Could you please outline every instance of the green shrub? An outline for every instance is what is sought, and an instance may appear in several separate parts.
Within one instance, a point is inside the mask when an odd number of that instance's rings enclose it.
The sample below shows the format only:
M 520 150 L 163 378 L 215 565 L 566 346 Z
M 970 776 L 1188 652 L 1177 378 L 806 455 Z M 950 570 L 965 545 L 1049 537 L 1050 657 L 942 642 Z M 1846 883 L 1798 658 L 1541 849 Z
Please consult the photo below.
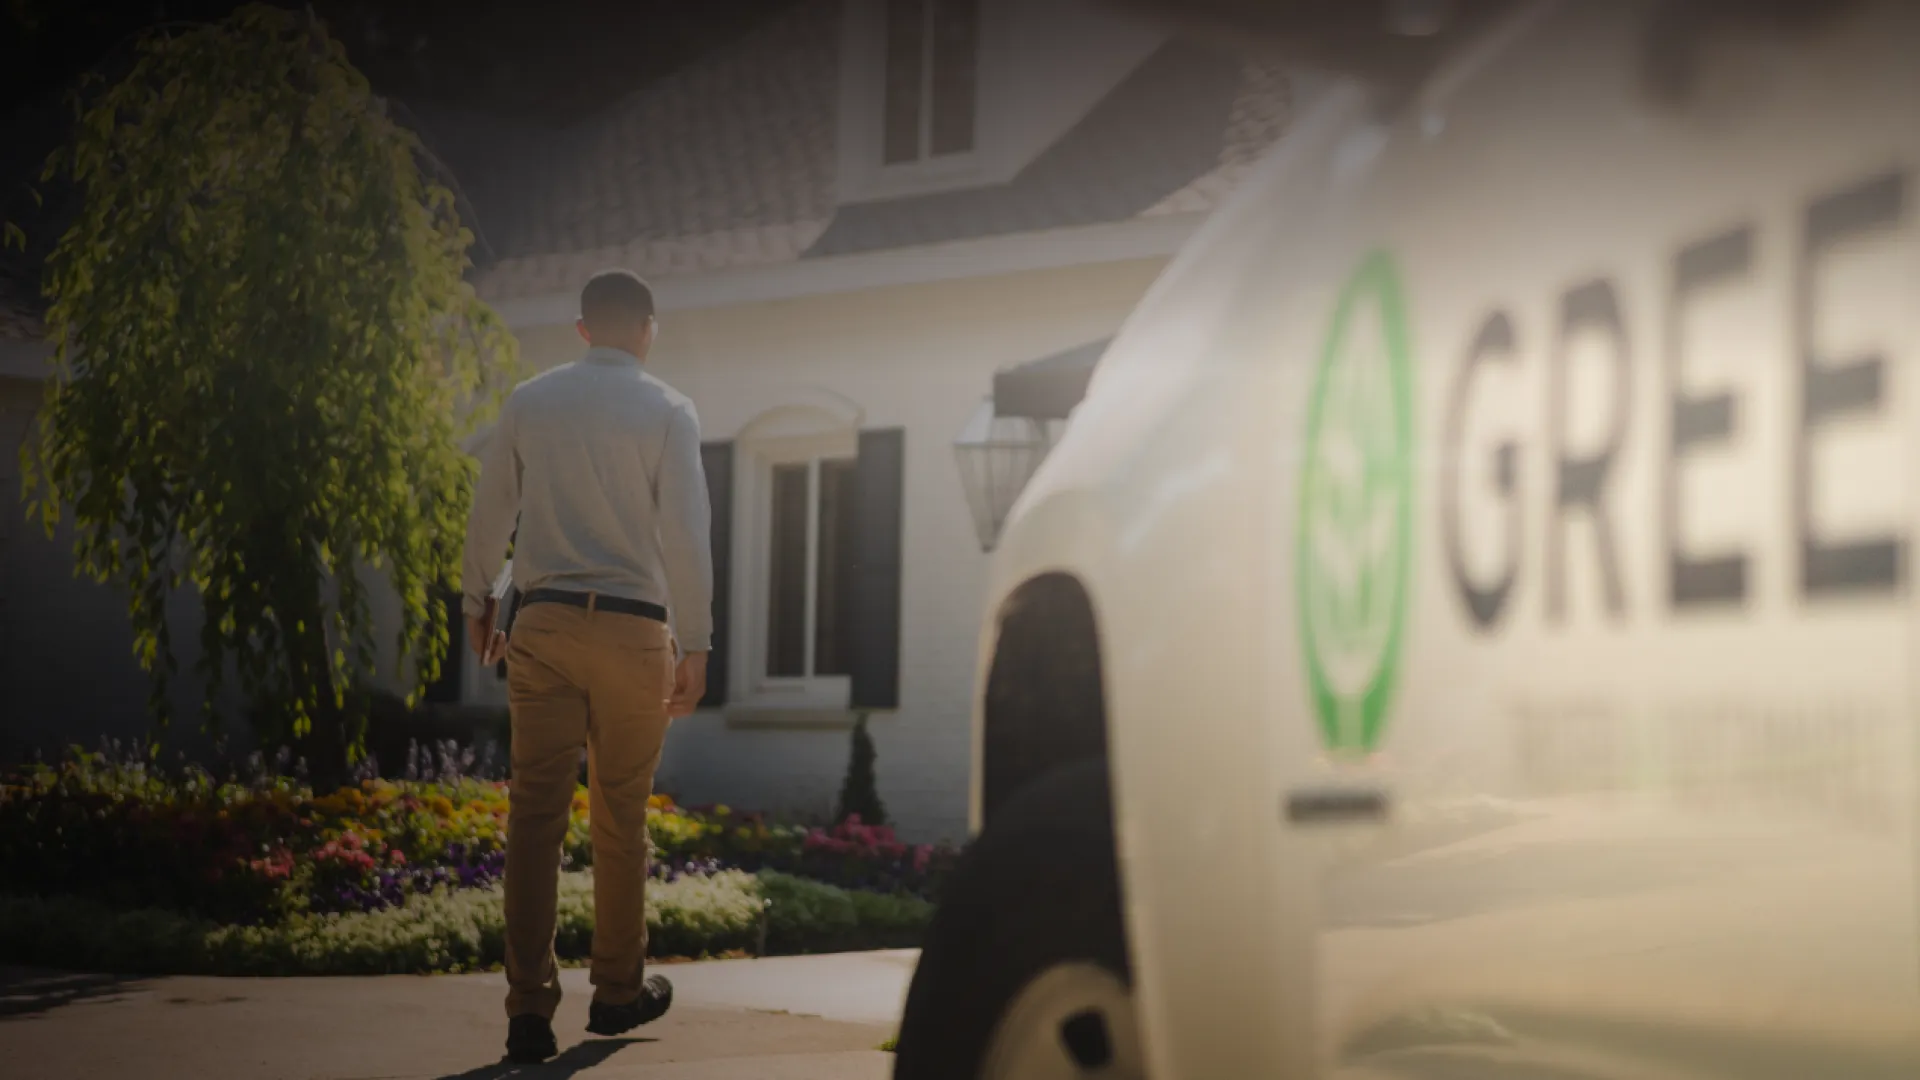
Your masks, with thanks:
M 858 926 L 858 914 L 848 893 L 832 886 L 768 870 L 758 877 L 767 902 L 767 952 L 780 954 L 839 951 L 840 943 L 853 935 Z
M 759 875 L 760 886 L 769 903 L 767 949 L 770 954 L 816 953 L 916 946 L 933 913 L 933 904 L 917 898 L 844 889 L 768 870 Z
M 936 908 L 932 902 L 915 897 L 851 890 L 847 892 L 855 911 L 860 948 L 916 948 Z
M 867 716 L 863 713 L 859 718 L 852 733 L 849 766 L 839 797 L 837 820 L 843 822 L 850 820 L 872 826 L 886 825 L 886 812 L 878 794 L 875 767 L 877 753 L 867 726 Z

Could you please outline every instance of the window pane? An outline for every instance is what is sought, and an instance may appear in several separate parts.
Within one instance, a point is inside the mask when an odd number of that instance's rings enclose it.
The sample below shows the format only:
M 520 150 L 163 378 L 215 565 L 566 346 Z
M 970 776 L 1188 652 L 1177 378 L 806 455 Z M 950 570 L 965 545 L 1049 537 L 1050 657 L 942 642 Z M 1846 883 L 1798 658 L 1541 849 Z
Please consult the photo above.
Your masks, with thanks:
M 980 14 L 978 0 L 934 0 L 931 154 L 937 156 L 971 151 L 975 143 L 978 55 Z
M 885 165 L 918 160 L 920 156 L 926 17 L 925 0 L 888 0 L 886 9 L 883 158 Z
M 855 459 L 823 460 L 820 465 L 819 546 L 816 586 L 815 675 L 850 675 L 850 652 L 847 639 L 848 592 L 852 579 Z
M 767 662 L 767 675 L 777 677 L 805 676 L 807 526 L 808 522 L 808 467 L 803 464 L 775 466 L 772 471 Z

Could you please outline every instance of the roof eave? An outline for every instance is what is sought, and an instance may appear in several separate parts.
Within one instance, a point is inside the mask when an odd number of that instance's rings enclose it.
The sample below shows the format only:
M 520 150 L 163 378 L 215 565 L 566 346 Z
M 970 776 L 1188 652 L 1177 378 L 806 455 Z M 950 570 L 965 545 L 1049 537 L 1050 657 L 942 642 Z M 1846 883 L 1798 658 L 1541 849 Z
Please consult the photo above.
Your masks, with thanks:
M 656 303 L 661 312 L 726 307 L 863 291 L 891 286 L 924 284 L 1173 256 L 1208 216 L 1203 212 L 1159 215 L 1106 224 L 1031 232 L 845 256 L 838 256 L 653 280 Z M 578 292 L 572 291 L 496 301 L 493 306 L 512 329 L 571 324 L 578 316 Z

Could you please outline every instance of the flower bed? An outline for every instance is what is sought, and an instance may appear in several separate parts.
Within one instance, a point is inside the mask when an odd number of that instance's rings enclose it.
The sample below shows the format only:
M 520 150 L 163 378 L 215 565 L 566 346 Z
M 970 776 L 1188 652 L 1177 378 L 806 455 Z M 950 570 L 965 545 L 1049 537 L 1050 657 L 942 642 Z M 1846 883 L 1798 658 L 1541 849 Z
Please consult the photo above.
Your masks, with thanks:
M 74 754 L 56 766 L 38 766 L 0 778 L 0 962 L 154 973 L 253 975 L 415 973 L 471 970 L 499 963 L 501 943 L 500 878 L 504 869 L 507 786 L 446 771 L 432 779 L 367 779 L 322 797 L 275 769 L 222 780 L 191 766 L 165 772 L 115 754 Z M 929 899 L 956 856 L 952 848 L 904 845 L 888 830 L 850 820 L 832 829 L 806 828 L 720 807 L 695 812 L 656 795 L 648 811 L 656 882 L 648 891 L 649 952 L 657 957 L 813 952 L 915 945 L 933 911 Z M 588 797 L 577 790 L 565 844 L 557 949 L 564 960 L 588 956 L 592 929 Z
M 761 815 L 737 814 L 724 805 L 699 812 L 678 807 L 667 798 L 656 796 L 656 807 L 649 819 L 657 859 L 666 866 L 719 865 L 756 871 L 770 869 L 847 888 L 932 898 L 956 861 L 958 850 L 944 845 L 909 845 L 898 840 L 890 827 L 865 825 L 855 816 L 829 829 L 772 824 Z
M 161 908 L 227 925 L 274 925 L 297 917 L 387 910 L 443 893 L 490 887 L 504 872 L 507 785 L 460 776 L 431 780 L 368 780 L 321 797 L 287 776 L 261 773 L 247 780 L 220 780 L 194 767 L 163 773 L 144 764 L 100 754 L 74 754 L 59 764 L 17 772 L 0 787 L 0 860 L 13 891 L 86 898 L 115 909 Z M 951 848 L 902 844 L 889 831 L 850 820 L 830 830 L 803 828 L 720 807 L 702 813 L 678 807 L 667 796 L 655 796 L 648 811 L 657 878 L 665 882 L 727 870 L 780 872 L 836 886 L 923 898 L 932 896 L 957 854 Z M 591 866 L 585 787 L 575 792 L 563 864 L 577 870 Z
M 505 930 L 500 888 L 494 887 L 441 891 L 376 911 L 296 915 L 273 924 L 232 925 L 167 910 L 117 908 L 85 900 L 0 896 L 0 962 L 136 974 L 193 974 L 239 976 L 425 974 L 492 969 L 501 962 Z M 756 951 L 764 933 L 768 953 L 897 947 L 914 944 L 932 913 L 931 905 L 920 899 L 851 892 L 770 872 L 756 875 L 724 870 L 717 874 L 657 883 L 648 890 L 649 953 L 656 957 L 696 958 Z M 592 881 L 590 870 L 562 874 L 555 950 L 564 961 L 585 960 L 590 954 Z

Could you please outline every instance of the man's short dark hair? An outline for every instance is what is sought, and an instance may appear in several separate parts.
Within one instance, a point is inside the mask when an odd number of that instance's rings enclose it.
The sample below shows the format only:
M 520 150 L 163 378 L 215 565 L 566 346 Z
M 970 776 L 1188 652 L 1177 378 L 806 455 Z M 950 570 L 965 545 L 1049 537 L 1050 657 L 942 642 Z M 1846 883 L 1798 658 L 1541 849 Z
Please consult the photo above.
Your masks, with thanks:
M 624 332 L 636 329 L 655 313 L 653 293 L 649 285 L 633 271 L 614 269 L 595 274 L 583 288 L 580 304 L 581 317 L 589 332 L 598 331 Z

